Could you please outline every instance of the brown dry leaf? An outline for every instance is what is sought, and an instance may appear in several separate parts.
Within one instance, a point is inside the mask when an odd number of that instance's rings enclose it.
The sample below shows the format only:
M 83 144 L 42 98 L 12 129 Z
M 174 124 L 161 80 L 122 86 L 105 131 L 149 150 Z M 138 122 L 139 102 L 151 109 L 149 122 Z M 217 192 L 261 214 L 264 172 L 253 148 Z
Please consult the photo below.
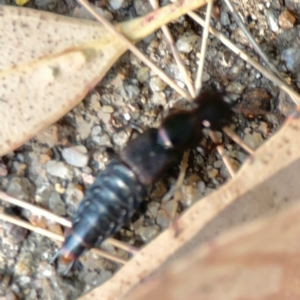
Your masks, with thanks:
M 212 239 L 217 235 L 231 228 L 235 227 L 261 216 L 273 215 L 299 199 L 300 178 L 297 173 L 300 166 L 300 141 L 297 137 L 300 132 L 300 115 L 299 111 L 288 119 L 282 129 L 251 156 L 232 180 L 216 192 L 198 202 L 188 210 L 176 221 L 176 225 L 165 231 L 139 252 L 110 280 L 97 289 L 86 295 L 81 299 L 121 299 L 151 274 L 156 271 L 170 258 L 175 259 L 184 245 L 184 252 Z M 130 294 L 126 299 L 132 300 L 134 296 Z M 295 234 L 294 238 L 299 240 L 299 235 Z M 136 299 L 146 299 L 141 297 Z M 289 246 L 287 244 L 286 252 Z
M 282 300 L 286 299 L 295 300 L 300 299 L 300 285 L 299 281 L 300 275 L 300 246 L 299 242 L 300 230 L 299 216 L 300 212 L 300 205 L 298 204 L 286 211 L 265 221 L 256 221 L 224 235 L 180 257 L 158 275 L 144 283 L 127 299 L 134 300 L 142 299 L 147 300 L 183 300 L 187 299 L 210 300 Z
M 57 120 L 72 108 L 99 82 L 114 63 L 127 49 L 118 39 L 97 22 L 75 19 L 40 11 L 23 8 L 7 6 L 0 6 L 0 42 L 1 46 L 0 67 L 0 156 L 18 147 L 41 130 Z M 130 40 L 136 42 L 165 24 L 196 8 L 205 4 L 207 0 L 183 0 L 155 11 L 144 17 L 118 24 L 115 27 Z

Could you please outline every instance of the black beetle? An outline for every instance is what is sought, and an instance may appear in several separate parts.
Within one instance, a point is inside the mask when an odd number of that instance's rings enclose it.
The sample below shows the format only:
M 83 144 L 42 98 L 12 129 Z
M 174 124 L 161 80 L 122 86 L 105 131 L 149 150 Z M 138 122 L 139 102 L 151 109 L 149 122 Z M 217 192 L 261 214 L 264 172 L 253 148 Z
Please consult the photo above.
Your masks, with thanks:
M 196 147 L 203 136 L 203 128 L 209 128 L 213 130 L 220 130 L 230 122 L 233 113 L 230 106 L 223 99 L 222 94 L 211 91 L 207 91 L 200 94 L 194 101 L 196 107 L 191 110 L 181 110 L 166 117 L 159 128 L 150 128 L 129 142 L 125 148 L 121 150 L 117 158 L 112 160 L 103 171 L 99 173 L 94 183 L 87 191 L 73 219 L 72 230 L 68 234 L 62 247 L 52 258 L 52 263 L 58 260 L 66 266 L 65 274 L 69 270 L 73 262 L 87 249 L 98 246 L 107 238 L 118 231 L 130 218 L 146 196 L 148 187 L 156 181 L 171 168 L 178 164 L 185 150 Z

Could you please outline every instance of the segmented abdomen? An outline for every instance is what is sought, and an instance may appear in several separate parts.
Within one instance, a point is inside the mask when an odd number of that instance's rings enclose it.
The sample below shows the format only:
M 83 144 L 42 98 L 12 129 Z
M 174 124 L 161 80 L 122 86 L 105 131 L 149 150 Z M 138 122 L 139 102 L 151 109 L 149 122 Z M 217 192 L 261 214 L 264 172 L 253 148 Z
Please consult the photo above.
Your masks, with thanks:
M 126 166 L 118 160 L 114 160 L 107 165 L 106 169 L 100 172 L 92 186 L 88 189 L 73 219 L 73 225 L 72 230 L 65 240 L 62 250 L 62 252 L 71 253 L 76 257 L 80 256 L 86 248 L 90 248 L 94 246 L 99 245 L 108 237 L 117 232 L 132 215 L 139 205 L 145 198 L 146 191 L 143 185 L 139 183 L 134 173 Z

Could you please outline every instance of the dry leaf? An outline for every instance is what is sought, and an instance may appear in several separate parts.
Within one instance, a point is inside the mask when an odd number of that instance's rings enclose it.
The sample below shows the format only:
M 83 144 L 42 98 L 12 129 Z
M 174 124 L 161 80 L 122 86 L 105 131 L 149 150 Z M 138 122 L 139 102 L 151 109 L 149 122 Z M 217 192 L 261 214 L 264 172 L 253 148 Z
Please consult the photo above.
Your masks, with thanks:
M 133 300 L 149 300 L 153 299 L 160 300 L 183 300 L 187 299 L 208 300 L 269 300 L 300 299 L 300 286 L 299 282 L 300 274 L 300 259 L 299 255 L 300 251 L 299 237 L 300 233 L 300 224 L 299 220 L 300 210 L 300 205 L 299 204 L 266 221 L 256 221 L 224 235 L 180 257 L 158 275 L 143 283 L 128 299 Z
M 300 142 L 298 138 L 300 129 L 300 122 L 299 111 L 289 118 L 281 130 L 260 148 L 245 163 L 237 175 L 227 184 L 214 193 L 204 198 L 189 209 L 176 221 L 176 225 L 166 230 L 153 241 L 137 253 L 114 277 L 97 289 L 86 295 L 81 299 L 121 299 L 146 278 L 155 272 L 170 258 L 174 260 L 184 245 L 184 253 L 190 248 L 197 247 L 202 243 L 210 240 L 219 234 L 261 216 L 272 215 L 285 208 L 299 199 L 299 193 L 300 179 L 298 175 L 298 169 L 300 161 Z M 133 299 L 131 294 L 126 299 Z M 295 239 L 299 240 L 299 236 L 295 235 Z
M 40 11 L 23 8 L 7 6 L 0 6 L 0 41 L 1 45 L 0 68 L 0 156 L 18 147 L 41 130 L 57 120 L 72 108 L 99 82 L 114 63 L 127 49 L 116 36 L 111 34 L 97 22 L 75 19 Z M 126 37 L 135 42 L 150 34 L 161 26 L 198 7 L 205 4 L 207 0 L 183 0 L 155 11 L 144 17 L 115 25 Z

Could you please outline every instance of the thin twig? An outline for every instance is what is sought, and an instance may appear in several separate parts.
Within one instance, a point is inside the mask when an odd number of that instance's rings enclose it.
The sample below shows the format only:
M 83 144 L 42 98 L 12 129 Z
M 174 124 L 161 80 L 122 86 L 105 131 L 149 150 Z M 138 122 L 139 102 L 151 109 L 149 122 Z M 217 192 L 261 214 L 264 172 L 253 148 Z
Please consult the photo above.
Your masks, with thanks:
M 208 36 L 209 32 L 209 26 L 211 15 L 213 5 L 213 1 L 209 1 L 207 5 L 206 14 L 205 25 L 204 27 L 202 40 L 199 64 L 196 77 L 195 86 L 196 94 L 199 95 L 202 87 L 202 79 L 206 53 Z
M 72 222 L 66 218 L 60 217 L 52 213 L 47 210 L 21 200 L 15 198 L 8 195 L 1 191 L 0 192 L 0 199 L 1 199 L 6 202 L 23 208 L 28 210 L 33 213 L 31 214 L 38 215 L 39 215 L 58 223 L 63 226 L 70 228 L 72 227 Z M 132 246 L 111 238 L 108 238 L 106 241 L 114 246 L 124 250 L 133 253 L 135 253 L 139 250 Z
M 43 229 L 39 227 L 34 226 L 27 222 L 11 216 L 1 213 L 0 214 L 0 218 L 4 221 L 9 222 L 18 226 L 25 228 L 29 230 L 47 237 L 53 240 L 56 240 L 62 242 L 64 241 L 64 236 L 62 235 L 57 234 L 45 229 Z M 112 254 L 110 254 L 102 250 L 96 249 L 91 249 L 92 252 L 110 260 L 123 264 L 125 264 L 127 261 L 119 257 Z
M 250 64 L 262 74 L 271 81 L 288 94 L 293 100 L 297 105 L 300 105 L 300 97 L 298 93 L 297 93 L 288 85 L 259 64 L 255 60 L 251 58 L 244 52 L 236 46 L 228 39 L 222 34 L 214 28 L 210 26 L 209 31 L 209 32 L 217 38 L 225 45 L 244 60 Z M 205 21 L 201 18 L 195 13 L 193 12 L 189 12 L 188 15 L 203 27 L 205 26 Z
M 93 7 L 84 0 L 78 0 L 79 3 L 98 21 L 111 32 L 117 36 L 126 46 L 130 50 L 142 61 L 158 75 L 163 80 L 184 98 L 190 100 L 192 99 L 189 94 L 178 86 L 173 79 L 164 72 L 150 60 L 134 45 L 124 36 L 108 21 L 103 17 L 96 12 Z
M 272 64 L 267 56 L 260 47 L 246 27 L 243 22 L 241 18 L 237 12 L 234 6 L 231 2 L 230 0 L 224 0 L 231 12 L 236 22 L 243 32 L 246 37 L 247 37 L 249 41 L 256 51 L 257 53 L 262 59 L 273 73 L 279 78 L 283 81 L 285 80 L 284 79 L 273 64 Z
M 62 217 L 60 217 L 52 213 L 45 209 L 36 206 L 24 201 L 12 197 L 1 191 L 0 192 L 0 199 L 1 199 L 6 202 L 23 208 L 28 210 L 34 214 L 35 215 L 39 215 L 58 223 L 62 225 L 70 228 L 72 225 L 71 221 L 66 219 Z
M 162 200 L 162 203 L 169 201 L 173 196 L 177 189 L 178 190 L 182 186 L 185 176 L 188 165 L 188 160 L 190 151 L 186 151 L 183 156 L 180 167 L 180 172 L 176 182 L 171 188 L 164 196 Z
M 236 172 L 235 171 L 233 167 L 227 154 L 226 153 L 224 148 L 223 145 L 220 145 L 216 133 L 210 130 L 209 131 L 209 135 L 213 142 L 217 144 L 217 150 L 223 161 L 231 177 L 234 177 Z
M 227 127 L 223 127 L 223 130 L 225 134 L 235 142 L 242 148 L 247 152 L 252 155 L 254 154 L 254 150 L 248 145 L 235 133 L 229 128 Z
M 185 83 L 192 98 L 195 98 L 196 94 L 193 86 L 191 78 L 189 76 L 184 63 L 177 49 L 173 38 L 168 26 L 164 25 L 161 28 L 165 36 L 171 50 L 174 58 L 180 71 L 184 78 L 185 82 Z M 153 9 L 158 9 L 159 7 L 159 2 L 156 0 L 149 0 L 150 4 L 152 5 Z

